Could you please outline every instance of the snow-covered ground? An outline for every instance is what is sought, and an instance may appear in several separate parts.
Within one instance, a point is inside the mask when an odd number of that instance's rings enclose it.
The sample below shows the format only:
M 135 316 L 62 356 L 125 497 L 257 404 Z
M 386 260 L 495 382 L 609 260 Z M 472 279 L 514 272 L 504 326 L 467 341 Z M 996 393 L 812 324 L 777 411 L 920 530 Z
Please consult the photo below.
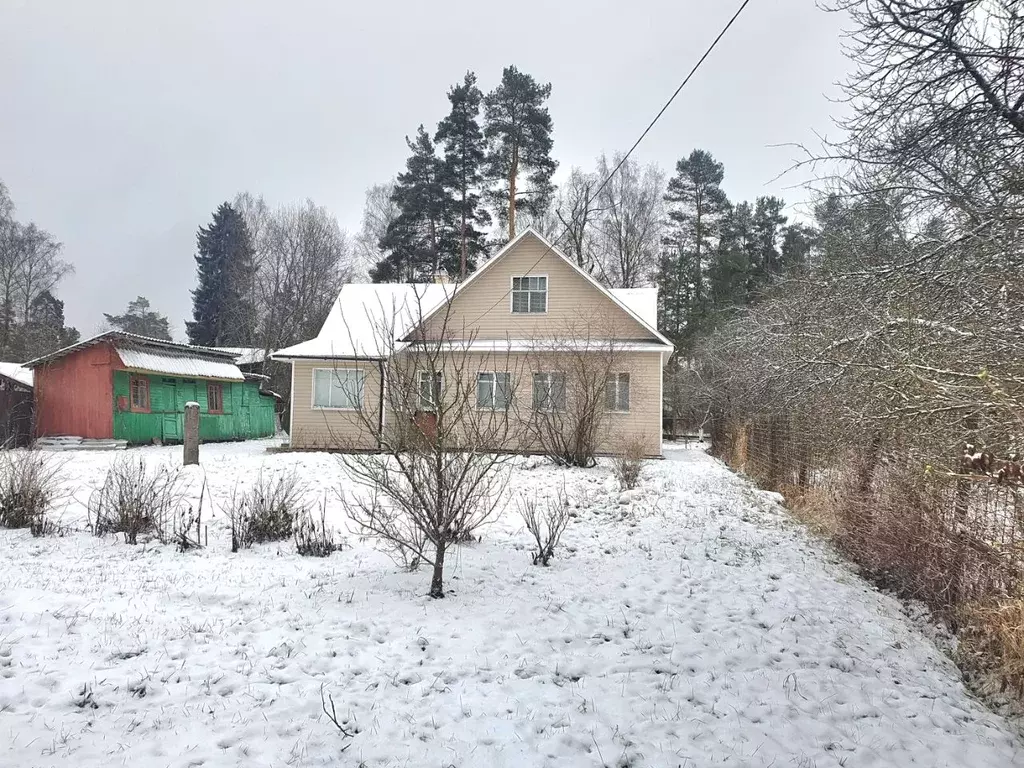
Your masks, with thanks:
M 649 465 L 639 497 L 623 505 L 606 468 L 564 472 L 537 460 L 524 460 L 513 477 L 515 490 L 546 495 L 563 483 L 583 503 L 551 568 L 530 565 L 527 537 L 514 510 L 484 530 L 482 542 L 461 548 L 450 565 L 447 600 L 426 599 L 428 572 L 407 573 L 348 533 L 346 548 L 325 560 L 299 558 L 289 544 L 259 546 L 232 556 L 223 512 L 210 521 L 208 549 L 184 555 L 162 545 L 132 545 L 78 531 L 63 538 L 32 539 L 26 531 L 0 531 L 0 765 L 21 766 L 581 766 L 939 766 L 1002 767 L 1024 764 L 1024 748 L 1008 724 L 968 697 L 953 665 L 911 625 L 896 601 L 873 591 L 788 518 L 769 495 L 759 493 L 699 450 L 676 449 Z M 215 502 L 266 468 L 296 466 L 339 527 L 346 527 L 332 489 L 349 483 L 334 457 L 321 454 L 265 454 L 262 442 L 202 447 L 204 468 Z M 67 472 L 80 489 L 64 520 L 81 526 L 86 497 L 117 453 L 66 454 Z M 356 735 L 346 740 L 321 713 L 321 686 Z M 153 460 L 179 459 L 180 449 L 149 448 L 138 451 Z

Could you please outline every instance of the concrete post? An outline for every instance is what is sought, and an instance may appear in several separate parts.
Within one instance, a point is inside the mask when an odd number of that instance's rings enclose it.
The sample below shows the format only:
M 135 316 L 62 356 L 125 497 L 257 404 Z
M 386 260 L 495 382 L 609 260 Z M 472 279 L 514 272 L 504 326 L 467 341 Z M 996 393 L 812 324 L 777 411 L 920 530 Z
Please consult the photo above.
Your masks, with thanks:
M 189 402 L 185 404 L 184 427 L 184 465 L 199 465 L 199 404 L 195 402 Z

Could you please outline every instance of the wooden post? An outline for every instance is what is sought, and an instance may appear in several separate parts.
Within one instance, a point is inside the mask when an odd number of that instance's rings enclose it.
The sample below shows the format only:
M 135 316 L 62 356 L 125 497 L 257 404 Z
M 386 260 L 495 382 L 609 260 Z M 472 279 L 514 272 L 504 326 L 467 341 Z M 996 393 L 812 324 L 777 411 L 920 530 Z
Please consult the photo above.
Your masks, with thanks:
M 184 427 L 184 465 L 199 465 L 199 404 L 195 402 L 189 402 L 185 404 Z

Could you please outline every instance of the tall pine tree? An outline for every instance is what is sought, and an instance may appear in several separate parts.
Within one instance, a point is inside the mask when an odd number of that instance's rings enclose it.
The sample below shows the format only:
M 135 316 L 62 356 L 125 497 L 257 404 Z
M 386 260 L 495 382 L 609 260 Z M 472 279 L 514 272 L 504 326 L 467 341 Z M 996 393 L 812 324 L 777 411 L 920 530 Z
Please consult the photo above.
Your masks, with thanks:
M 453 86 L 447 95 L 452 107 L 449 115 L 439 123 L 435 139 L 444 149 L 442 182 L 447 194 L 453 201 L 460 255 L 460 276 L 463 280 L 473 268 L 478 257 L 486 253 L 486 243 L 483 228 L 490 225 L 491 217 L 482 205 L 480 192 L 483 182 L 483 168 L 486 146 L 478 120 L 482 98 L 474 73 L 468 71 L 462 84 Z
M 545 103 L 551 92 L 551 84 L 538 84 L 533 77 L 511 66 L 504 69 L 501 83 L 484 98 L 485 116 L 484 134 L 488 142 L 487 163 L 487 177 L 499 187 L 489 195 L 496 206 L 499 220 L 506 225 L 509 241 L 516 236 L 516 212 L 520 209 L 537 215 L 547 207 L 553 192 L 551 178 L 558 165 L 552 157 L 552 120 Z M 520 188 L 520 175 L 524 175 L 529 188 Z
M 188 338 L 191 344 L 207 346 L 247 346 L 252 343 L 254 331 L 250 326 L 254 315 L 248 287 L 254 271 L 254 250 L 249 231 L 242 216 L 231 204 L 225 202 L 218 207 L 209 226 L 199 228 L 197 236 L 198 252 L 195 257 L 198 275 L 198 286 L 193 292 L 193 320 L 186 323 Z
M 127 310 L 121 315 L 104 314 L 106 321 L 117 330 L 151 338 L 172 341 L 167 317 L 151 309 L 150 301 L 141 295 L 128 304 Z
M 666 250 L 659 265 L 659 312 L 661 325 L 685 354 L 709 312 L 708 288 L 710 260 L 717 244 L 723 217 L 728 209 L 728 199 L 721 187 L 725 168 L 707 152 L 699 149 L 677 162 L 675 176 L 670 180 L 665 198 L 668 208 L 668 219 L 664 243 Z
M 400 213 L 389 225 L 379 245 L 386 255 L 370 271 L 372 282 L 421 282 L 430 280 L 433 273 L 443 271 L 453 274 L 459 270 L 460 257 L 457 253 L 451 221 L 453 206 L 445 187 L 444 178 L 444 164 L 436 154 L 434 142 L 421 124 L 414 140 L 406 139 L 411 154 L 406 164 L 406 171 L 398 175 L 392 197 Z

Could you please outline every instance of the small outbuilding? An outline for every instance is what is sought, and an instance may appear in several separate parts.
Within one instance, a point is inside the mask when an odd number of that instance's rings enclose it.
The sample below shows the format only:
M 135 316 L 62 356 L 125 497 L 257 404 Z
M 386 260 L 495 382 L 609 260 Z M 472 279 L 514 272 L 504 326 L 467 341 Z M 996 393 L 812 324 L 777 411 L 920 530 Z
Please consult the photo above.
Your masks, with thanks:
M 17 363 L 0 362 L 0 445 L 7 447 L 23 446 L 31 443 L 33 428 L 33 372 Z
M 262 391 L 263 378 L 242 374 L 231 352 L 174 343 L 112 330 L 24 364 L 34 373 L 36 437 L 73 436 L 85 438 L 124 440 L 132 444 L 182 441 L 184 408 L 189 401 L 200 404 L 200 439 L 209 442 L 269 437 L 275 433 L 275 396 Z

